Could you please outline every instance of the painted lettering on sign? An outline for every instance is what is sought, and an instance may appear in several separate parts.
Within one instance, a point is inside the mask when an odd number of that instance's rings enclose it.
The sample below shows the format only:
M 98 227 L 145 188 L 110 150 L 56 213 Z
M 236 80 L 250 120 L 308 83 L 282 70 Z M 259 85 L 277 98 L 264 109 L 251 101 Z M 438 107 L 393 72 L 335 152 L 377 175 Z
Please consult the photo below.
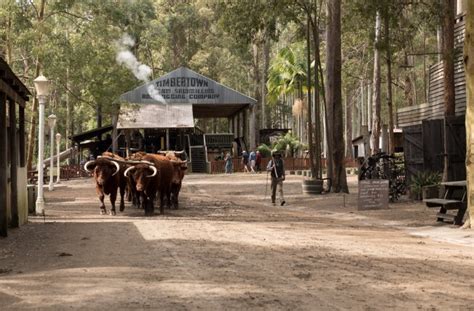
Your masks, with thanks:
M 372 179 L 370 180 L 363 180 L 359 181 L 358 206 L 358 210 L 368 210 L 383 209 L 388 208 L 389 194 L 389 181 L 382 179 Z
M 215 100 L 221 96 L 213 87 L 214 85 L 209 86 L 209 82 L 204 79 L 185 77 L 175 77 L 173 78 L 167 78 L 155 82 L 156 91 L 166 100 L 181 100 L 185 101 L 190 100 Z M 142 99 L 153 99 L 148 93 L 142 93 L 141 95 Z
M 182 77 L 177 77 L 173 78 L 169 78 L 157 81 L 156 82 L 156 86 L 159 87 L 208 87 L 208 81 L 207 81 L 203 79 L 196 78 Z

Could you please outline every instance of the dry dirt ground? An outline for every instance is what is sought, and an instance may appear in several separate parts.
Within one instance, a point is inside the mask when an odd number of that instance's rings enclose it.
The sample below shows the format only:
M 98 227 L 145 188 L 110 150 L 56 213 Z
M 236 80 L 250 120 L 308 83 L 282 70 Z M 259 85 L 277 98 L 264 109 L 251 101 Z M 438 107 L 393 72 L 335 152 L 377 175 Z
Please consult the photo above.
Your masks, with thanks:
M 435 223 L 435 211 L 411 202 L 392 204 L 388 210 L 370 211 L 356 211 L 356 180 L 351 178 L 351 195 L 344 196 L 331 194 L 314 197 L 301 195 L 301 176 L 288 176 L 285 187 L 288 206 L 274 207 L 265 196 L 266 175 L 186 175 L 180 210 L 166 210 L 165 216 L 143 217 L 143 211 L 127 205 L 125 212 L 115 216 L 100 216 L 92 179 L 86 179 L 64 182 L 52 192 L 46 191 L 47 206 L 45 219 L 31 216 L 29 225 L 10 231 L 10 237 L 0 240 L 0 310 L 46 309 L 115 310 L 142 309 L 177 310 L 346 310 L 383 310 L 388 309 L 411 310 L 474 310 L 474 232 L 461 230 L 450 225 Z

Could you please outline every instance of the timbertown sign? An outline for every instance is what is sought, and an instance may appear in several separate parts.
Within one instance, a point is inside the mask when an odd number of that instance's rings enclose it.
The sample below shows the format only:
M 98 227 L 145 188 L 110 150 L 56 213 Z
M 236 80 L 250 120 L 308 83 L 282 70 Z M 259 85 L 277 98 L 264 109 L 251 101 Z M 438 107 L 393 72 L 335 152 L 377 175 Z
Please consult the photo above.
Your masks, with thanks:
M 121 105 L 117 128 L 175 128 L 194 127 L 194 118 L 208 118 L 231 117 L 244 109 L 256 104 L 256 100 L 187 68 L 181 67 L 157 79 L 136 88 L 120 96 Z
M 197 73 L 185 67 L 181 67 L 151 82 L 124 94 L 120 97 L 122 101 L 133 103 L 160 103 L 159 96 L 169 104 L 176 103 L 206 104 L 254 104 L 256 100 L 223 85 L 211 79 Z

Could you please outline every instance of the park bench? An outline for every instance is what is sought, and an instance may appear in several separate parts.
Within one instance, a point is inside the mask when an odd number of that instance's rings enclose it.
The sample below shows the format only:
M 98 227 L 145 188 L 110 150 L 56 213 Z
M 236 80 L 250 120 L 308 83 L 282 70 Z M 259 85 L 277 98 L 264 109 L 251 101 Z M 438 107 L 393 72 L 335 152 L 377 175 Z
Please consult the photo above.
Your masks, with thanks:
M 440 207 L 440 209 L 437 215 L 437 221 L 442 221 L 447 220 L 452 222 L 456 225 L 462 225 L 463 219 L 465 213 L 467 208 L 466 187 L 466 181 L 455 181 L 451 182 L 444 182 L 440 184 L 444 187 L 444 198 L 436 198 L 424 199 L 423 202 L 430 208 Z M 457 210 L 457 214 L 451 214 L 447 212 L 450 210 Z

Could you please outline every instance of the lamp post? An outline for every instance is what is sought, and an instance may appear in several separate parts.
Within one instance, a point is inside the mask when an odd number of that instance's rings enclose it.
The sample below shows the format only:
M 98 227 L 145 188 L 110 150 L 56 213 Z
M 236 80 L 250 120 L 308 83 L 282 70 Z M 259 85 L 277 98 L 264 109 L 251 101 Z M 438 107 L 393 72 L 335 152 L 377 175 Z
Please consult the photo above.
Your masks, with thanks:
M 44 215 L 44 207 L 43 184 L 44 180 L 43 173 L 44 149 L 44 114 L 45 104 L 49 95 L 50 82 L 47 78 L 40 74 L 34 81 L 37 96 L 39 104 L 39 114 L 38 155 L 37 170 L 38 168 L 38 191 L 35 210 L 37 215 Z
M 55 137 L 56 137 L 57 155 L 57 175 L 56 184 L 59 184 L 60 182 L 60 148 L 61 134 L 59 133 L 57 133 Z
M 49 187 L 49 191 L 53 191 L 54 189 L 53 173 L 54 165 L 54 129 L 56 122 L 57 117 L 53 114 L 52 114 L 48 116 L 48 123 L 50 130 L 50 176 Z

